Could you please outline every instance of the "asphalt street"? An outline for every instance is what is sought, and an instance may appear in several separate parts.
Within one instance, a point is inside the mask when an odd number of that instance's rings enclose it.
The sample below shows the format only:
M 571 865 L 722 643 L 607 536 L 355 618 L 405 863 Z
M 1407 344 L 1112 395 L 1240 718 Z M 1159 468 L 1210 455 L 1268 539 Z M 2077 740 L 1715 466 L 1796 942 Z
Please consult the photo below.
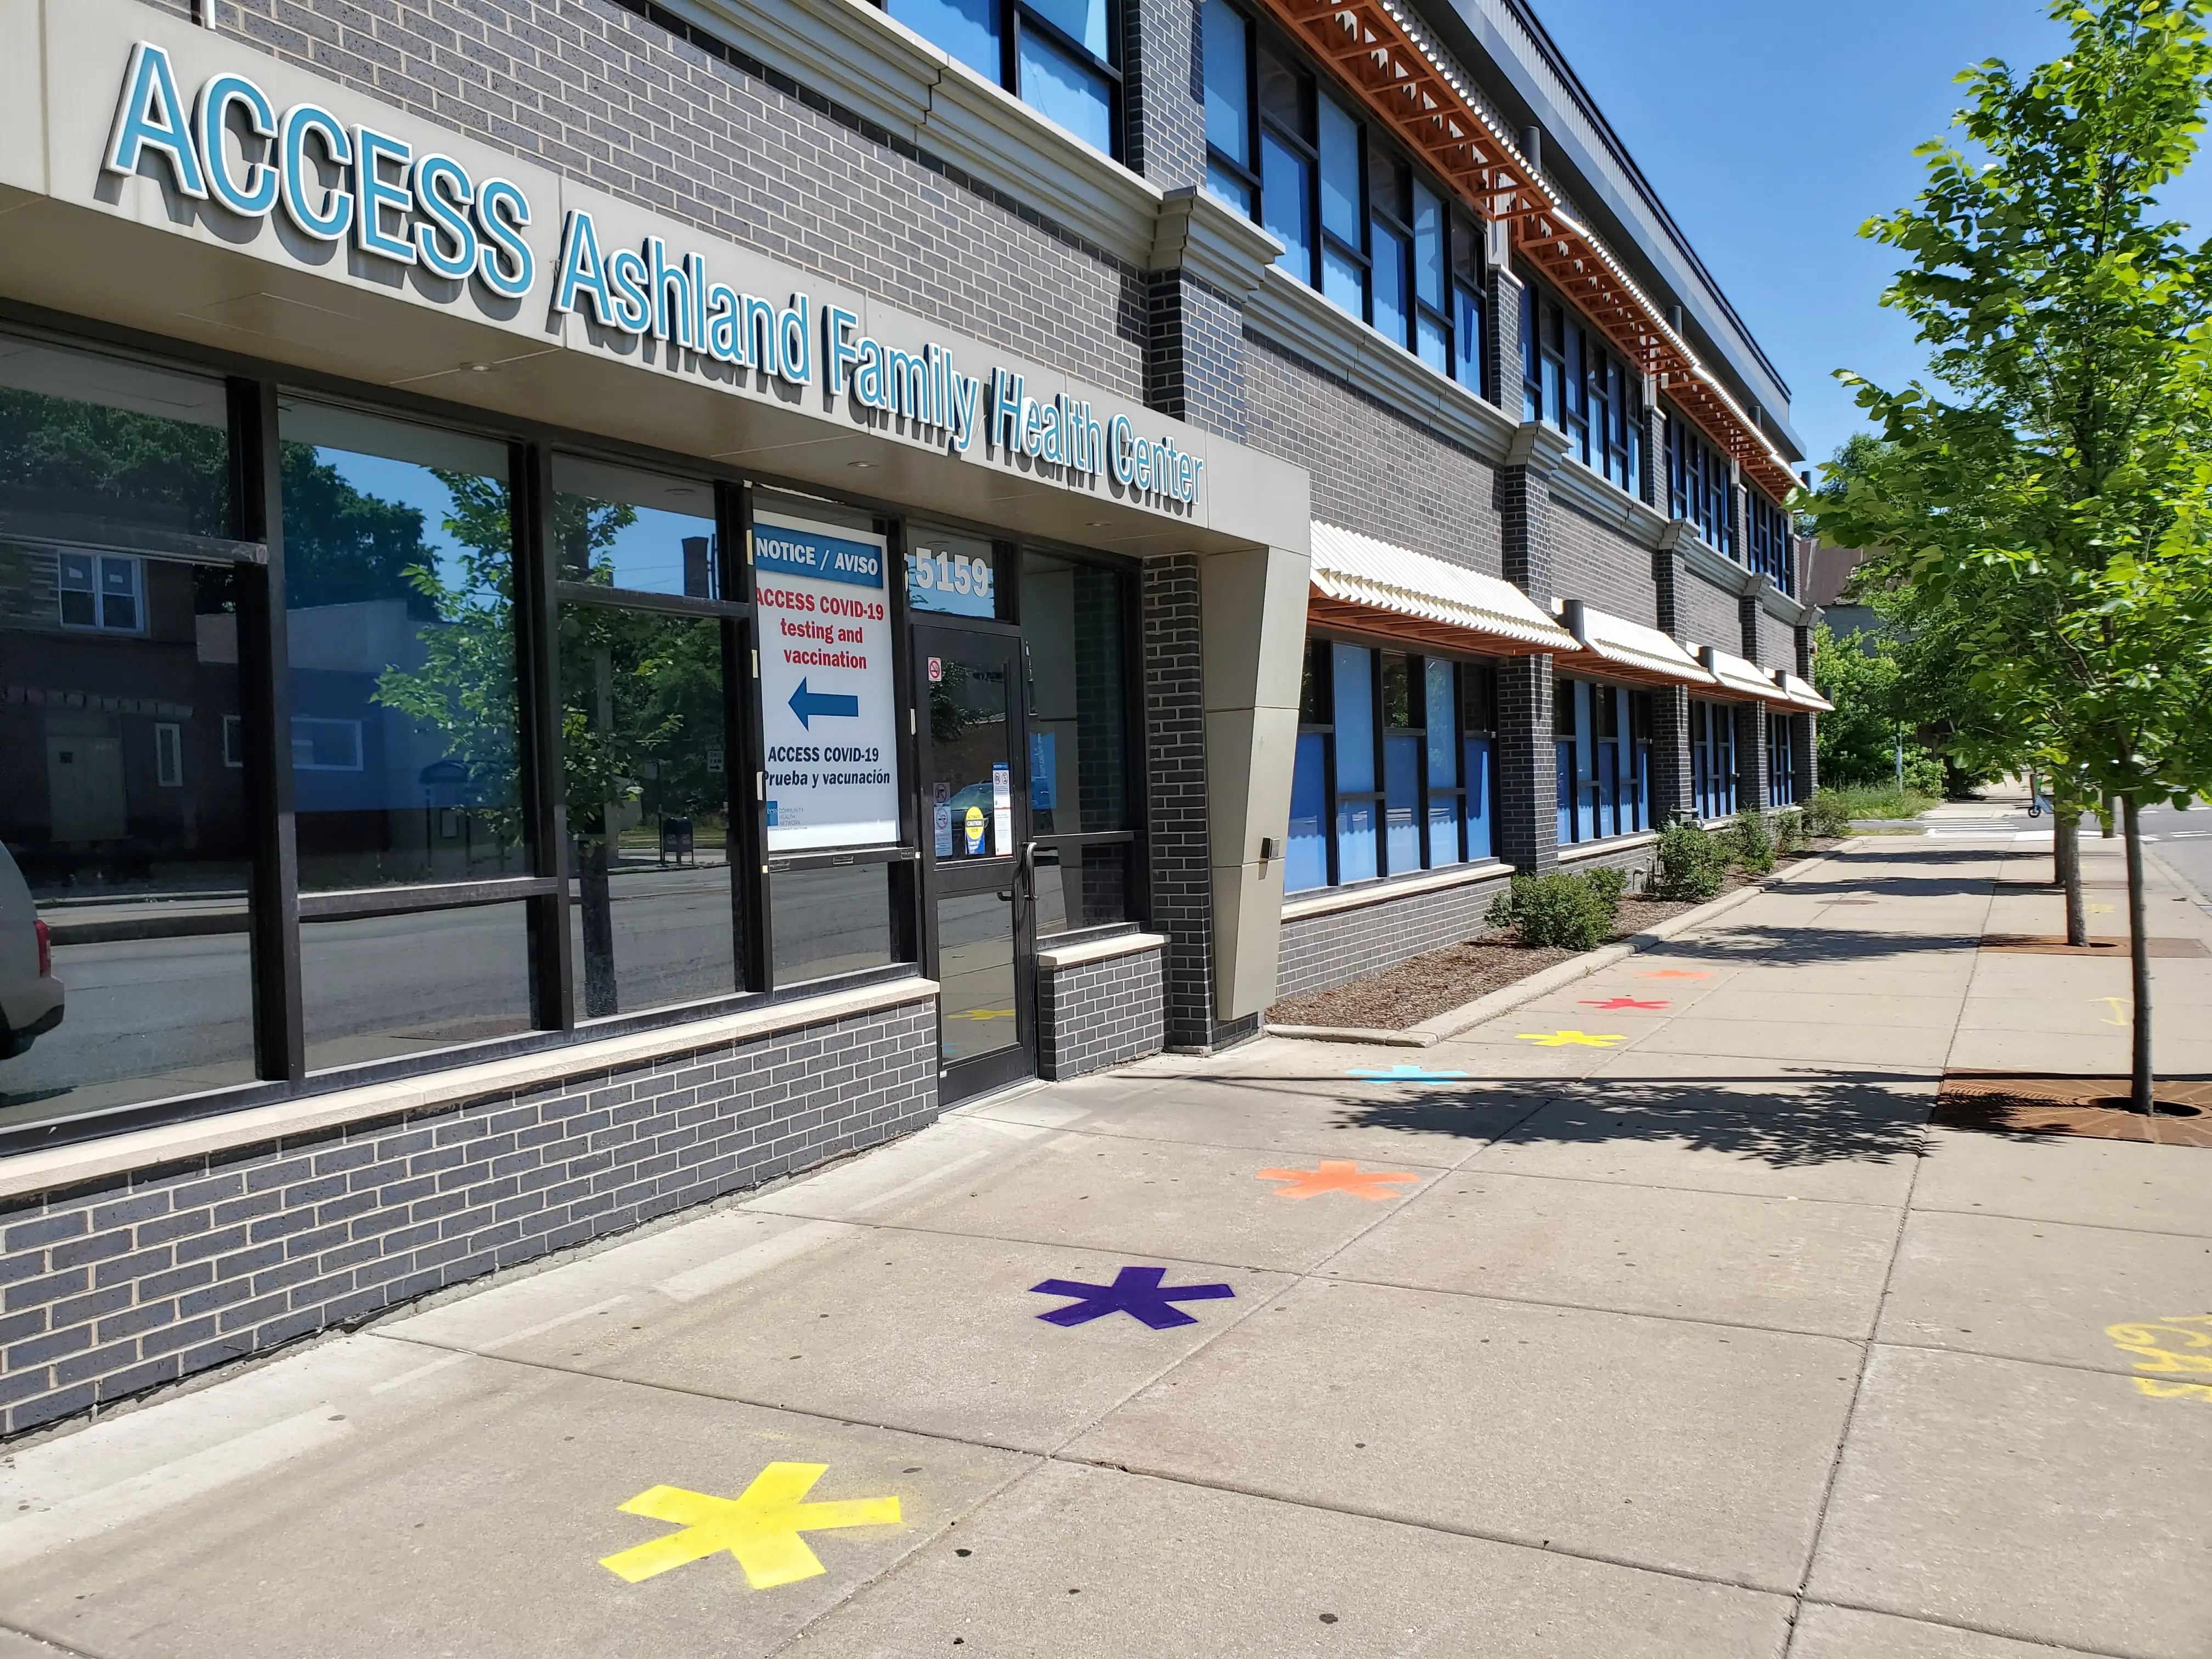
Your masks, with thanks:
M 2212 808 L 2201 804 L 2185 812 L 2162 807 L 2151 809 L 2142 814 L 2143 835 L 2156 837 L 2155 854 L 2194 887 L 2198 902 L 2212 907 Z

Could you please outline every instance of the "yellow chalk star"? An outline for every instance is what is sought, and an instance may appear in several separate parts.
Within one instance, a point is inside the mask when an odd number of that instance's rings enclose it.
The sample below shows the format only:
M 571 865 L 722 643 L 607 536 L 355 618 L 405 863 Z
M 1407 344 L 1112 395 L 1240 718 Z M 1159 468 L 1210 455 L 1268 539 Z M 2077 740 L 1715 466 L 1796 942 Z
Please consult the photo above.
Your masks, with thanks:
M 1626 1038 L 1622 1034 L 1589 1034 L 1571 1029 L 1546 1034 L 1518 1033 L 1518 1039 L 1549 1047 L 1581 1046 L 1607 1048 Z
M 765 1589 L 824 1573 L 825 1568 L 799 1534 L 805 1531 L 894 1524 L 902 1519 L 897 1497 L 815 1503 L 801 1502 L 829 1466 L 811 1463 L 773 1462 L 734 1500 L 659 1485 L 620 1506 L 623 1511 L 676 1524 L 684 1529 L 603 1559 L 600 1564 L 633 1584 L 726 1550 L 736 1557 L 752 1588 Z

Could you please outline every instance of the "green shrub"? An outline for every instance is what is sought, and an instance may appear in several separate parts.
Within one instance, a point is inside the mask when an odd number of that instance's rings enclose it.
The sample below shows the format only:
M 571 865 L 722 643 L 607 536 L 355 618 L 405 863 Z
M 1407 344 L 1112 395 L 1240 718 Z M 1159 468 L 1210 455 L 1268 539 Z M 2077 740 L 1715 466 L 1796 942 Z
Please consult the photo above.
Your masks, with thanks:
M 1797 850 L 1804 844 L 1806 835 L 1802 811 L 1786 809 L 1777 815 L 1773 823 L 1777 854 L 1788 854 Z
M 1655 896 L 1669 901 L 1703 901 L 1717 896 L 1729 865 L 1729 850 L 1717 837 L 1710 835 L 1693 823 L 1680 821 L 1667 825 L 1661 832 L 1652 890 Z
M 1740 812 L 1729 832 L 1730 850 L 1734 861 L 1753 876 L 1763 876 L 1771 872 L 1776 861 L 1776 848 L 1764 814 L 1756 809 L 1747 808 Z
M 1848 833 L 1850 816 L 1844 800 L 1833 790 L 1817 791 L 1801 812 L 1802 828 L 1808 836 L 1838 838 Z
M 1582 875 L 1559 872 L 1541 877 L 1515 876 L 1508 891 L 1495 898 L 1486 919 L 1492 928 L 1515 927 L 1522 944 L 1587 951 L 1604 943 L 1613 932 L 1625 876 L 1609 869 Z

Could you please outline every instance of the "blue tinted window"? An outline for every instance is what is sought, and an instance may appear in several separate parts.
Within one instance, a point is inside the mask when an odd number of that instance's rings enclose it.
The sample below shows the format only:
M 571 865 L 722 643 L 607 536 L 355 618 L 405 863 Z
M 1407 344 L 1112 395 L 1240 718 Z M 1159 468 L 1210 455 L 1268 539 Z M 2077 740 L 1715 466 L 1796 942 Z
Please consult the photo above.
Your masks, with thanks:
M 1453 665 L 1446 661 L 1431 659 L 1425 663 L 1425 725 L 1430 787 L 1448 788 L 1456 783 L 1455 744 L 1456 721 Z
M 1365 312 L 1365 272 L 1356 261 L 1347 257 L 1334 244 L 1328 245 L 1324 251 L 1322 290 L 1326 297 L 1355 318 L 1364 319 Z
M 1108 81 L 1033 30 L 1024 30 L 1020 39 L 1020 98 L 1042 114 L 1099 150 L 1112 153 L 1111 92 Z
M 1469 860 L 1480 860 L 1493 856 L 1492 768 L 1493 764 L 1492 739 L 1486 737 L 1470 737 L 1465 741 L 1467 852 Z
M 1313 280 L 1312 234 L 1307 161 L 1271 133 L 1262 136 L 1262 210 L 1264 228 L 1285 245 L 1285 252 L 1277 263 L 1304 282 Z
M 1249 27 L 1245 18 L 1223 0 L 1205 0 L 1202 13 L 1206 127 L 1208 143 L 1239 165 L 1249 167 L 1250 109 L 1249 90 Z
M 1394 736 L 1385 739 L 1386 805 L 1389 866 L 1391 873 L 1401 873 L 1421 867 L 1419 820 L 1418 817 L 1420 738 Z
M 1322 228 L 1358 248 L 1364 211 L 1360 184 L 1360 131 L 1356 122 L 1337 104 L 1324 95 L 1318 100 Z
M 1328 881 L 1326 840 L 1326 737 L 1317 732 L 1298 737 L 1294 769 L 1285 869 L 1285 891 L 1295 892 L 1325 886 Z
M 1371 792 L 1376 787 L 1373 736 L 1374 702 L 1370 651 L 1363 647 L 1336 643 L 1333 647 L 1333 676 L 1334 683 L 1334 724 L 1336 736 L 1337 786 L 1340 793 Z
M 1374 327 L 1394 343 L 1403 347 L 1408 341 L 1406 309 L 1407 251 L 1402 239 L 1376 225 L 1370 246 Z
M 1441 311 L 1444 305 L 1445 257 L 1443 228 L 1444 220 L 1441 204 L 1435 194 L 1417 181 L 1413 185 L 1414 266 L 1418 298 Z
M 1457 309 L 1455 322 L 1455 349 L 1454 377 L 1462 384 L 1479 392 L 1481 385 L 1481 351 L 1480 309 L 1476 296 L 1471 289 L 1456 288 Z
M 1088 50 L 1094 56 L 1102 59 L 1109 56 L 1107 0 L 1026 0 L 1032 9 Z
M 995 84 L 1001 80 L 999 0 L 888 0 L 891 16 Z
M 1375 805 L 1374 801 L 1340 802 L 1337 820 L 1340 881 L 1347 884 L 1375 878 L 1378 873 Z

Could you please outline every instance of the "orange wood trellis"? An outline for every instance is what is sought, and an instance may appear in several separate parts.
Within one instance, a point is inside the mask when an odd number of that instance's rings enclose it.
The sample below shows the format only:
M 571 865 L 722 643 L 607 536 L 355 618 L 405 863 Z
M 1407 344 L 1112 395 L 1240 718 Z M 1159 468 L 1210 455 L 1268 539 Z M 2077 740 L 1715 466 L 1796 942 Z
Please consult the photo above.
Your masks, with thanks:
M 1476 215 L 1510 225 L 1515 248 L 1727 453 L 1775 501 L 1785 500 L 1796 483 L 1786 461 L 1693 356 L 1608 253 L 1578 224 L 1462 88 L 1418 45 L 1386 0 L 1259 0 L 1261 4 L 1438 173 Z

